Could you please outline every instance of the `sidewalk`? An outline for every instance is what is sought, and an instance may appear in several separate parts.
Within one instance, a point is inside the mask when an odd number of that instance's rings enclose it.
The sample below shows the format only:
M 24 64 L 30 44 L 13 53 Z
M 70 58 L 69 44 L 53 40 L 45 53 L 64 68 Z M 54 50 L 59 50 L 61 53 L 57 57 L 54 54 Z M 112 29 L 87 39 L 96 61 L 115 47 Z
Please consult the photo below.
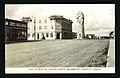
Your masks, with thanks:
M 108 61 L 106 66 L 109 67 L 115 67 L 115 39 L 111 39 L 110 42 L 108 53 Z

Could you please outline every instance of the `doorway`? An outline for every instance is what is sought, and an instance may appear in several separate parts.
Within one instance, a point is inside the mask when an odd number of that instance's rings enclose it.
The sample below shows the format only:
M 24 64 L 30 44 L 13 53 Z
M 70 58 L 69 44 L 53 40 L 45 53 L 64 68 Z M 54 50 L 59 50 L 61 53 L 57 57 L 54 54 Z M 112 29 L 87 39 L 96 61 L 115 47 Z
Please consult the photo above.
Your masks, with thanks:
M 60 39 L 60 33 L 57 33 L 57 35 L 56 39 Z
M 37 39 L 39 39 L 39 33 L 37 33 Z
M 42 38 L 44 41 L 45 38 L 44 33 L 42 33 Z

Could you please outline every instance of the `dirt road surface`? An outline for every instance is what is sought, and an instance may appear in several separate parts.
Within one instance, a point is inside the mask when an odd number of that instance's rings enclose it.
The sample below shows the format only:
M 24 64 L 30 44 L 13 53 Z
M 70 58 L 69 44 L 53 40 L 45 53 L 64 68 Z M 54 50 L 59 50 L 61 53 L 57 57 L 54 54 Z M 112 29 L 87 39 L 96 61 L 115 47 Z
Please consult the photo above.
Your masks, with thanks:
M 109 44 L 109 40 L 53 40 L 49 41 L 49 40 L 47 41 L 29 42 L 20 43 L 6 44 L 5 45 L 5 66 L 8 67 L 99 67 L 105 62 L 106 58 L 107 48 Z

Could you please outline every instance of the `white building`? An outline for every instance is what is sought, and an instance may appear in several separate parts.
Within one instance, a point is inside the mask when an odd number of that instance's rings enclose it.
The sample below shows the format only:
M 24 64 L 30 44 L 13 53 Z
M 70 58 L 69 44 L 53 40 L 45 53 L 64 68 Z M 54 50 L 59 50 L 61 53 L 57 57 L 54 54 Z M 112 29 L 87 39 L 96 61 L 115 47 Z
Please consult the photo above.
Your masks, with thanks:
M 48 40 L 53 39 L 68 39 L 72 38 L 72 21 L 63 17 L 64 16 L 55 15 L 54 16 L 46 17 L 31 17 L 32 21 L 27 21 L 28 23 L 28 40 L 40 40 L 45 39 L 47 40 L 50 39 Z

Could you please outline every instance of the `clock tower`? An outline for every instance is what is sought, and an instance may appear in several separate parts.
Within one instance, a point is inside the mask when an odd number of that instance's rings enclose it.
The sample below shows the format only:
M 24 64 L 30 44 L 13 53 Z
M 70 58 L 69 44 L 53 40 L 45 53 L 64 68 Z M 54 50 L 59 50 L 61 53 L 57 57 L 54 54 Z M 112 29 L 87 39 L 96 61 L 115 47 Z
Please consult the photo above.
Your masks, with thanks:
M 84 25 L 84 15 L 80 10 L 77 14 L 77 19 L 76 17 L 77 21 L 78 30 L 77 33 L 77 39 L 81 39 L 85 38 Z

